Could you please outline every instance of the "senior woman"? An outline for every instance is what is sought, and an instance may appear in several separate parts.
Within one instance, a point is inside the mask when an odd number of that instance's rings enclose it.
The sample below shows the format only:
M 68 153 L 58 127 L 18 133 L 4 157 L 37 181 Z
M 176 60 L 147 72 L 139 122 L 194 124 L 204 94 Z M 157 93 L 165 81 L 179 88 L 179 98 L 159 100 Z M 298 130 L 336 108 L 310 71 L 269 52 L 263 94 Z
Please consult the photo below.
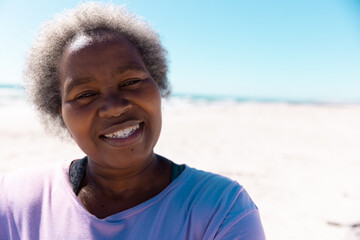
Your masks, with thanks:
M 0 179 L 0 239 L 207 239 L 265 239 L 257 208 L 244 189 L 238 183 L 221 176 L 197 170 L 185 165 L 180 165 L 152 152 L 161 131 L 161 97 L 169 93 L 166 75 L 167 67 L 165 52 L 157 36 L 148 25 L 120 6 L 88 2 L 62 14 L 44 25 L 29 54 L 26 71 L 27 92 L 43 118 L 48 130 L 70 135 L 87 156 L 83 158 L 48 167 L 25 170 L 7 174 Z

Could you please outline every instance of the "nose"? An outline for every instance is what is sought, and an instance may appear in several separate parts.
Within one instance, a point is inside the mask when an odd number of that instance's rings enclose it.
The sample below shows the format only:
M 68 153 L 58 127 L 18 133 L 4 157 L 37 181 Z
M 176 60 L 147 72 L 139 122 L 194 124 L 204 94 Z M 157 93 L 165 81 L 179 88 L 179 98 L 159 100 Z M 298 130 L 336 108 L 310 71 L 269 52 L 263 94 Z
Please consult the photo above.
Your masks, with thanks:
M 118 94 L 113 94 L 106 96 L 103 97 L 103 100 L 99 109 L 99 116 L 103 118 L 106 118 L 117 117 L 130 110 L 131 108 L 131 102 L 123 96 L 117 93 Z

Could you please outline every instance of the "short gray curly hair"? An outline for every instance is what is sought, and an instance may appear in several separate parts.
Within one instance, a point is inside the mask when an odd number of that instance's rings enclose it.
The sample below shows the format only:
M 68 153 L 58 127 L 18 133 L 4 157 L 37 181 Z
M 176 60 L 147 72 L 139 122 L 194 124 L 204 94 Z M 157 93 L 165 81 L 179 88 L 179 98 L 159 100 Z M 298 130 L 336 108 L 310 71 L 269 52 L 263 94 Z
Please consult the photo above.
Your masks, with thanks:
M 158 35 L 152 30 L 148 24 L 130 12 L 123 6 L 117 6 L 112 4 L 95 2 L 87 2 L 79 5 L 75 8 L 64 12 L 55 16 L 53 20 L 44 23 L 32 47 L 29 51 L 26 61 L 24 74 L 25 80 L 25 88 L 30 100 L 34 104 L 46 126 L 57 133 L 61 133 L 66 127 L 60 114 L 59 110 L 61 107 L 60 85 L 57 66 L 65 48 L 73 39 L 80 35 L 87 35 L 97 29 L 119 33 L 133 43 L 138 50 L 143 59 L 144 63 L 160 90 L 162 96 L 167 96 L 170 92 L 167 77 L 167 68 L 166 50 L 162 47 Z

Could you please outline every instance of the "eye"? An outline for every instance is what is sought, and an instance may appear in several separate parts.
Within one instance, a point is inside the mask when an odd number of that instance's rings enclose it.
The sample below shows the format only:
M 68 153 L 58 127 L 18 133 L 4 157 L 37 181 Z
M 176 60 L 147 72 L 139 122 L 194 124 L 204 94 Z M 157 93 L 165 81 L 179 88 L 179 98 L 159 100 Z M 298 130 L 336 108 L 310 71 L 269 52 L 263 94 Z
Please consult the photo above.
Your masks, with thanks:
M 87 93 L 82 93 L 77 96 L 76 96 L 75 100 L 81 99 L 88 98 L 92 97 L 96 95 L 96 93 L 90 92 L 85 92 Z
M 129 86 L 134 85 L 140 82 L 142 80 L 136 79 L 131 79 L 133 80 L 129 80 L 122 84 L 120 87 L 125 87 Z

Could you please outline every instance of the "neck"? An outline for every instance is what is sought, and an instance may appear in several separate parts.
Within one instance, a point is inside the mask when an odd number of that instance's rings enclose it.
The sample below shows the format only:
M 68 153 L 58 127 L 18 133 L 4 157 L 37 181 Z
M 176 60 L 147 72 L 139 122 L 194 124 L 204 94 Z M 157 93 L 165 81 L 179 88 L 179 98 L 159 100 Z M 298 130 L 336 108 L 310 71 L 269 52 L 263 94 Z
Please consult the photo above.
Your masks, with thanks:
M 96 162 L 89 159 L 85 178 L 82 185 L 87 187 L 89 190 L 98 192 L 107 197 L 115 199 L 126 199 L 135 196 L 139 196 L 139 194 L 151 191 L 156 187 L 167 185 L 170 180 L 169 163 L 161 159 L 152 153 L 145 161 L 138 165 L 129 167 L 125 169 L 117 169 L 100 166 Z

